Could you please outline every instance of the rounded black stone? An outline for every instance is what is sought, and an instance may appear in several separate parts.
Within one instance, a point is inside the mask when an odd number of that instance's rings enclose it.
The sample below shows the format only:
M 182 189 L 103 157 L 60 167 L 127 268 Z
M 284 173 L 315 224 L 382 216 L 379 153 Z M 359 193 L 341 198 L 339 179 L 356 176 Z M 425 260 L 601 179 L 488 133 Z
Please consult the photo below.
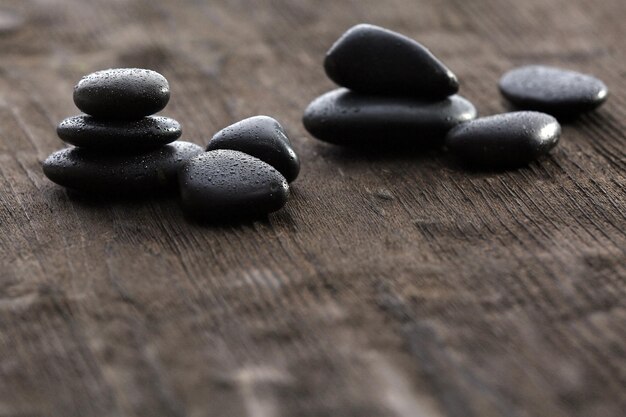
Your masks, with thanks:
M 153 149 L 174 141 L 180 137 L 182 133 L 181 125 L 175 120 L 170 118 L 157 116 L 149 116 L 137 120 L 125 121 L 105 121 L 86 115 L 77 115 L 64 120 L 57 126 L 57 134 L 62 140 L 75 146 L 93 149 L 97 149 L 108 152 L 132 151 Z
M 305 111 L 303 119 L 304 126 L 314 136 L 322 141 L 343 145 L 376 145 L 385 146 L 402 143 L 440 144 L 448 131 L 460 123 L 474 119 L 477 115 L 475 107 L 467 100 L 457 95 L 435 102 L 425 101 L 404 97 L 392 97 L 370 96 L 357 93 L 344 89 L 337 89 L 323 95 L 312 102 Z
M 166 190 L 176 185 L 177 172 L 187 160 L 203 152 L 202 147 L 191 143 L 181 141 L 172 143 L 146 153 L 126 155 L 122 154 L 104 154 L 96 150 L 72 147 L 55 152 L 46 159 L 43 164 L 43 171 L 48 178 L 58 184 L 68 188 L 87 193 L 127 194 L 134 193 L 148 193 L 159 190 Z
M 348 30 L 331 48 L 326 55 L 324 66 L 328 77 L 339 85 L 361 93 L 381 95 L 403 95 L 431 99 L 443 99 L 458 92 L 459 84 L 455 75 L 425 47 L 410 38 L 383 28 L 366 24 L 360 24 Z
M 285 205 L 289 195 L 289 186 L 285 178 L 275 168 L 259 159 L 235 150 L 213 150 L 194 157 L 185 164 L 179 175 L 179 183 L 182 201 L 185 211 L 194 216 L 210 220 L 214 219 L 246 217 L 254 217 L 278 210 Z
M 608 88 L 602 81 L 592 76 L 554 67 L 532 65 L 518 68 L 510 71 L 503 76 L 499 83 L 499 88 L 504 97 L 517 107 L 523 109 L 542 111 L 559 116 L 574 116 L 581 113 L 593 110 L 605 102 L 608 96 Z
M 273 166 L 290 182 L 296 179 L 300 170 L 300 163 L 297 155 L 290 146 L 290 142 L 284 129 L 278 121 L 268 116 L 256 116 L 241 121 L 227 127 L 220 131 L 212 138 L 207 147 L 207 151 L 219 149 L 228 149 L 240 151 L 255 157 Z
M 170 91 L 168 82 L 162 75 L 152 70 L 132 68 L 119 68 L 95 72 L 82 78 L 74 88 L 74 101 L 77 107 L 85 113 L 101 119 L 114 120 L 129 120 L 136 119 L 156 113 L 163 109 L 169 101 Z
M 462 124 L 449 132 L 446 139 L 446 144 L 450 151 L 464 162 L 481 167 L 508 168 L 523 166 L 547 153 L 557 145 L 561 132 L 561 127 L 557 120 L 548 114 L 529 111 L 502 114 L 481 118 Z

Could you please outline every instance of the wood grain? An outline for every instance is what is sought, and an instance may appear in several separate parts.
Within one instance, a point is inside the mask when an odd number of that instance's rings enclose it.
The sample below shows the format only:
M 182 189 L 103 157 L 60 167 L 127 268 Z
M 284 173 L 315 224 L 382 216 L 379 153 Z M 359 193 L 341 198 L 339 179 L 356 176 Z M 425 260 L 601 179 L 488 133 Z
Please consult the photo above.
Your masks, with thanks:
M 449 417 L 622 417 L 626 408 L 626 193 L 625 2 L 621 0 L 445 0 L 338 1 L 334 0 L 106 0 L 4 0 L 0 9 L 0 417 L 68 416 Z M 485 116 L 507 110 L 495 87 L 502 72 L 525 63 L 553 64 L 595 74 L 608 84 L 613 94 L 604 108 L 565 126 L 561 144 L 549 158 L 517 171 L 502 173 L 468 172 L 458 168 L 443 152 L 357 153 L 322 144 L 308 137 L 299 119 L 311 99 L 332 87 L 322 71 L 323 53 L 344 30 L 357 22 L 371 22 L 408 34 L 427 45 L 459 75 L 463 92 Z M 73 197 L 43 177 L 40 161 L 63 144 L 54 134 L 58 121 L 77 112 L 72 103 L 72 87 L 83 74 L 99 69 L 124 66 L 152 67 L 170 79 L 173 100 L 164 113 L 183 123 L 185 139 L 202 145 L 221 127 L 254 114 L 274 115 L 287 127 L 304 167 L 287 208 L 260 222 L 218 227 L 199 226 L 184 219 L 175 197 L 140 202 Z

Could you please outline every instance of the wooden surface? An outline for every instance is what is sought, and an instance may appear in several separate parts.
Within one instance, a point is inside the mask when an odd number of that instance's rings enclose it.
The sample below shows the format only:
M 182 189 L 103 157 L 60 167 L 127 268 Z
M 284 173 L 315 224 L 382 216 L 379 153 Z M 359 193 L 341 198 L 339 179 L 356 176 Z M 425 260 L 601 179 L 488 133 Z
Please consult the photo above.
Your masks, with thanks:
M 163 0 L 2 0 L 0 11 L 0 417 L 67 416 L 449 417 L 622 417 L 626 408 L 626 293 L 625 176 L 626 80 L 624 47 L 626 4 L 623 0 L 420 0 L 271 0 L 189 1 Z M 459 75 L 463 92 L 485 116 L 506 110 L 495 85 L 503 71 L 525 63 L 554 64 L 595 74 L 608 84 L 613 96 L 598 112 L 564 126 L 562 142 L 549 159 L 509 173 L 465 172 L 440 152 L 361 154 L 322 144 L 308 137 L 299 119 L 311 99 L 332 87 L 321 69 L 324 52 L 345 29 L 358 22 L 373 22 L 407 34 L 427 45 Z M 75 113 L 71 88 L 82 75 L 97 69 L 127 66 L 148 67 L 162 72 L 171 81 L 172 101 L 164 113 L 182 122 L 186 139 L 203 145 L 219 128 L 254 114 L 274 115 L 287 127 L 304 167 L 287 208 L 264 221 L 236 226 L 209 227 L 192 224 L 183 217 L 175 198 L 127 202 L 74 198 L 42 176 L 40 161 L 63 144 L 54 134 L 57 121 Z

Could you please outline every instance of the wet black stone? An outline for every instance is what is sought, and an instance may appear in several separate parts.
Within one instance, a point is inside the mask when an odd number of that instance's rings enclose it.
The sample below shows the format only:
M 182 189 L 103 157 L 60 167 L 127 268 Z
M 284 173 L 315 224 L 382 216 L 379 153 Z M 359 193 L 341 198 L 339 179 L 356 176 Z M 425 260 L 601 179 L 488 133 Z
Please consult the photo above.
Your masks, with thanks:
M 475 107 L 467 100 L 457 95 L 435 102 L 425 101 L 404 97 L 392 97 L 370 96 L 357 93 L 344 89 L 337 89 L 323 95 L 312 102 L 305 111 L 303 122 L 307 130 L 318 139 L 328 142 L 342 145 L 359 146 L 379 145 L 385 147 L 403 143 L 441 144 L 447 132 L 458 124 L 475 118 L 477 114 Z
M 558 68 L 534 65 L 521 67 L 508 72 L 500 80 L 499 87 L 502 94 L 517 108 L 542 111 L 559 116 L 574 116 L 581 113 L 593 110 L 605 102 L 608 96 L 608 88 L 602 81 L 592 76 Z
M 462 124 L 449 132 L 446 139 L 446 144 L 449 150 L 461 160 L 470 165 L 488 168 L 513 168 L 525 165 L 543 155 L 547 154 L 557 145 L 561 132 L 561 127 L 557 120 L 548 114 L 529 111 L 502 114 L 481 118 Z
M 86 115 L 78 115 L 63 120 L 57 127 L 58 136 L 64 141 L 76 146 L 92 149 L 97 149 L 107 152 L 136 151 L 153 149 L 174 141 L 182 135 L 181 125 L 175 120 L 168 117 L 152 116 L 130 121 L 105 121 Z
M 86 193 L 103 193 L 111 194 L 150 193 L 154 191 L 167 190 L 176 185 L 177 172 L 187 160 L 203 152 L 200 146 L 190 143 L 181 141 L 165 145 L 155 150 L 140 154 L 125 155 L 121 154 L 104 154 L 96 150 L 72 147 L 55 152 L 46 159 L 43 164 L 43 170 L 46 176 L 54 182 L 65 187 Z
M 249 217 L 260 216 L 278 210 L 285 205 L 289 195 L 289 186 L 285 178 L 275 168 L 259 159 L 235 150 L 213 150 L 197 156 L 188 161 L 179 174 L 179 184 L 183 206 L 186 212 L 195 217 L 206 219 L 215 219 Z
M 326 55 L 324 66 L 328 77 L 339 85 L 361 93 L 381 95 L 403 95 L 431 99 L 443 99 L 458 92 L 459 84 L 455 75 L 427 49 L 417 42 L 405 36 L 377 26 L 360 24 L 347 31 L 331 48 Z
M 279 122 L 271 117 L 263 116 L 256 116 L 238 122 L 223 129 L 212 138 L 207 147 L 207 151 L 219 149 L 228 149 L 240 151 L 257 158 L 273 166 L 290 182 L 296 179 L 300 170 L 300 163 L 298 157 L 291 147 L 285 131 Z
M 86 76 L 79 81 L 74 90 L 74 101 L 77 107 L 85 113 L 101 119 L 114 120 L 129 120 L 136 119 L 156 113 L 163 109 L 168 103 L 170 95 L 169 85 L 167 81 L 160 73 L 146 69 L 126 68 L 99 71 Z

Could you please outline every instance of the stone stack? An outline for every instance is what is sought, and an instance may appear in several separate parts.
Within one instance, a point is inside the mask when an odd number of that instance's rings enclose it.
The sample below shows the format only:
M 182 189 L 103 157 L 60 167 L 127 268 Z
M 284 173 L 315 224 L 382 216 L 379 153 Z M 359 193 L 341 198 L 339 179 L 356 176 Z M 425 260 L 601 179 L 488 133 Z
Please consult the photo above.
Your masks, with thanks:
M 83 77 L 75 87 L 73 99 L 76 105 L 84 114 L 67 118 L 58 125 L 57 132 L 61 139 L 72 146 L 53 153 L 43 163 L 44 173 L 49 179 L 67 188 L 86 193 L 127 194 L 143 194 L 173 188 L 176 184 L 177 172 L 187 160 L 203 151 L 201 147 L 188 142 L 176 141 L 183 133 L 180 124 L 174 119 L 153 115 L 166 107 L 170 96 L 169 83 L 160 73 L 145 69 L 128 69 L 122 68 L 99 71 Z
M 459 84 L 456 76 L 427 49 L 415 41 L 402 35 L 380 27 L 361 23 L 347 31 L 331 48 L 326 55 L 324 66 L 327 76 L 343 88 L 331 91 L 314 100 L 305 111 L 303 122 L 308 131 L 318 139 L 336 144 L 356 147 L 371 146 L 386 148 L 400 144 L 441 144 L 447 132 L 459 124 L 474 119 L 477 115 L 476 109 L 470 102 L 458 95 Z
M 300 162 L 283 127 L 276 119 L 262 115 L 244 119 L 221 130 L 209 141 L 205 152 L 193 158 L 185 164 L 179 175 L 179 182 L 182 204 L 186 212 L 192 216 L 205 220 L 215 220 L 262 216 L 280 209 L 287 203 L 290 192 L 289 184 L 298 177 L 300 170 Z

